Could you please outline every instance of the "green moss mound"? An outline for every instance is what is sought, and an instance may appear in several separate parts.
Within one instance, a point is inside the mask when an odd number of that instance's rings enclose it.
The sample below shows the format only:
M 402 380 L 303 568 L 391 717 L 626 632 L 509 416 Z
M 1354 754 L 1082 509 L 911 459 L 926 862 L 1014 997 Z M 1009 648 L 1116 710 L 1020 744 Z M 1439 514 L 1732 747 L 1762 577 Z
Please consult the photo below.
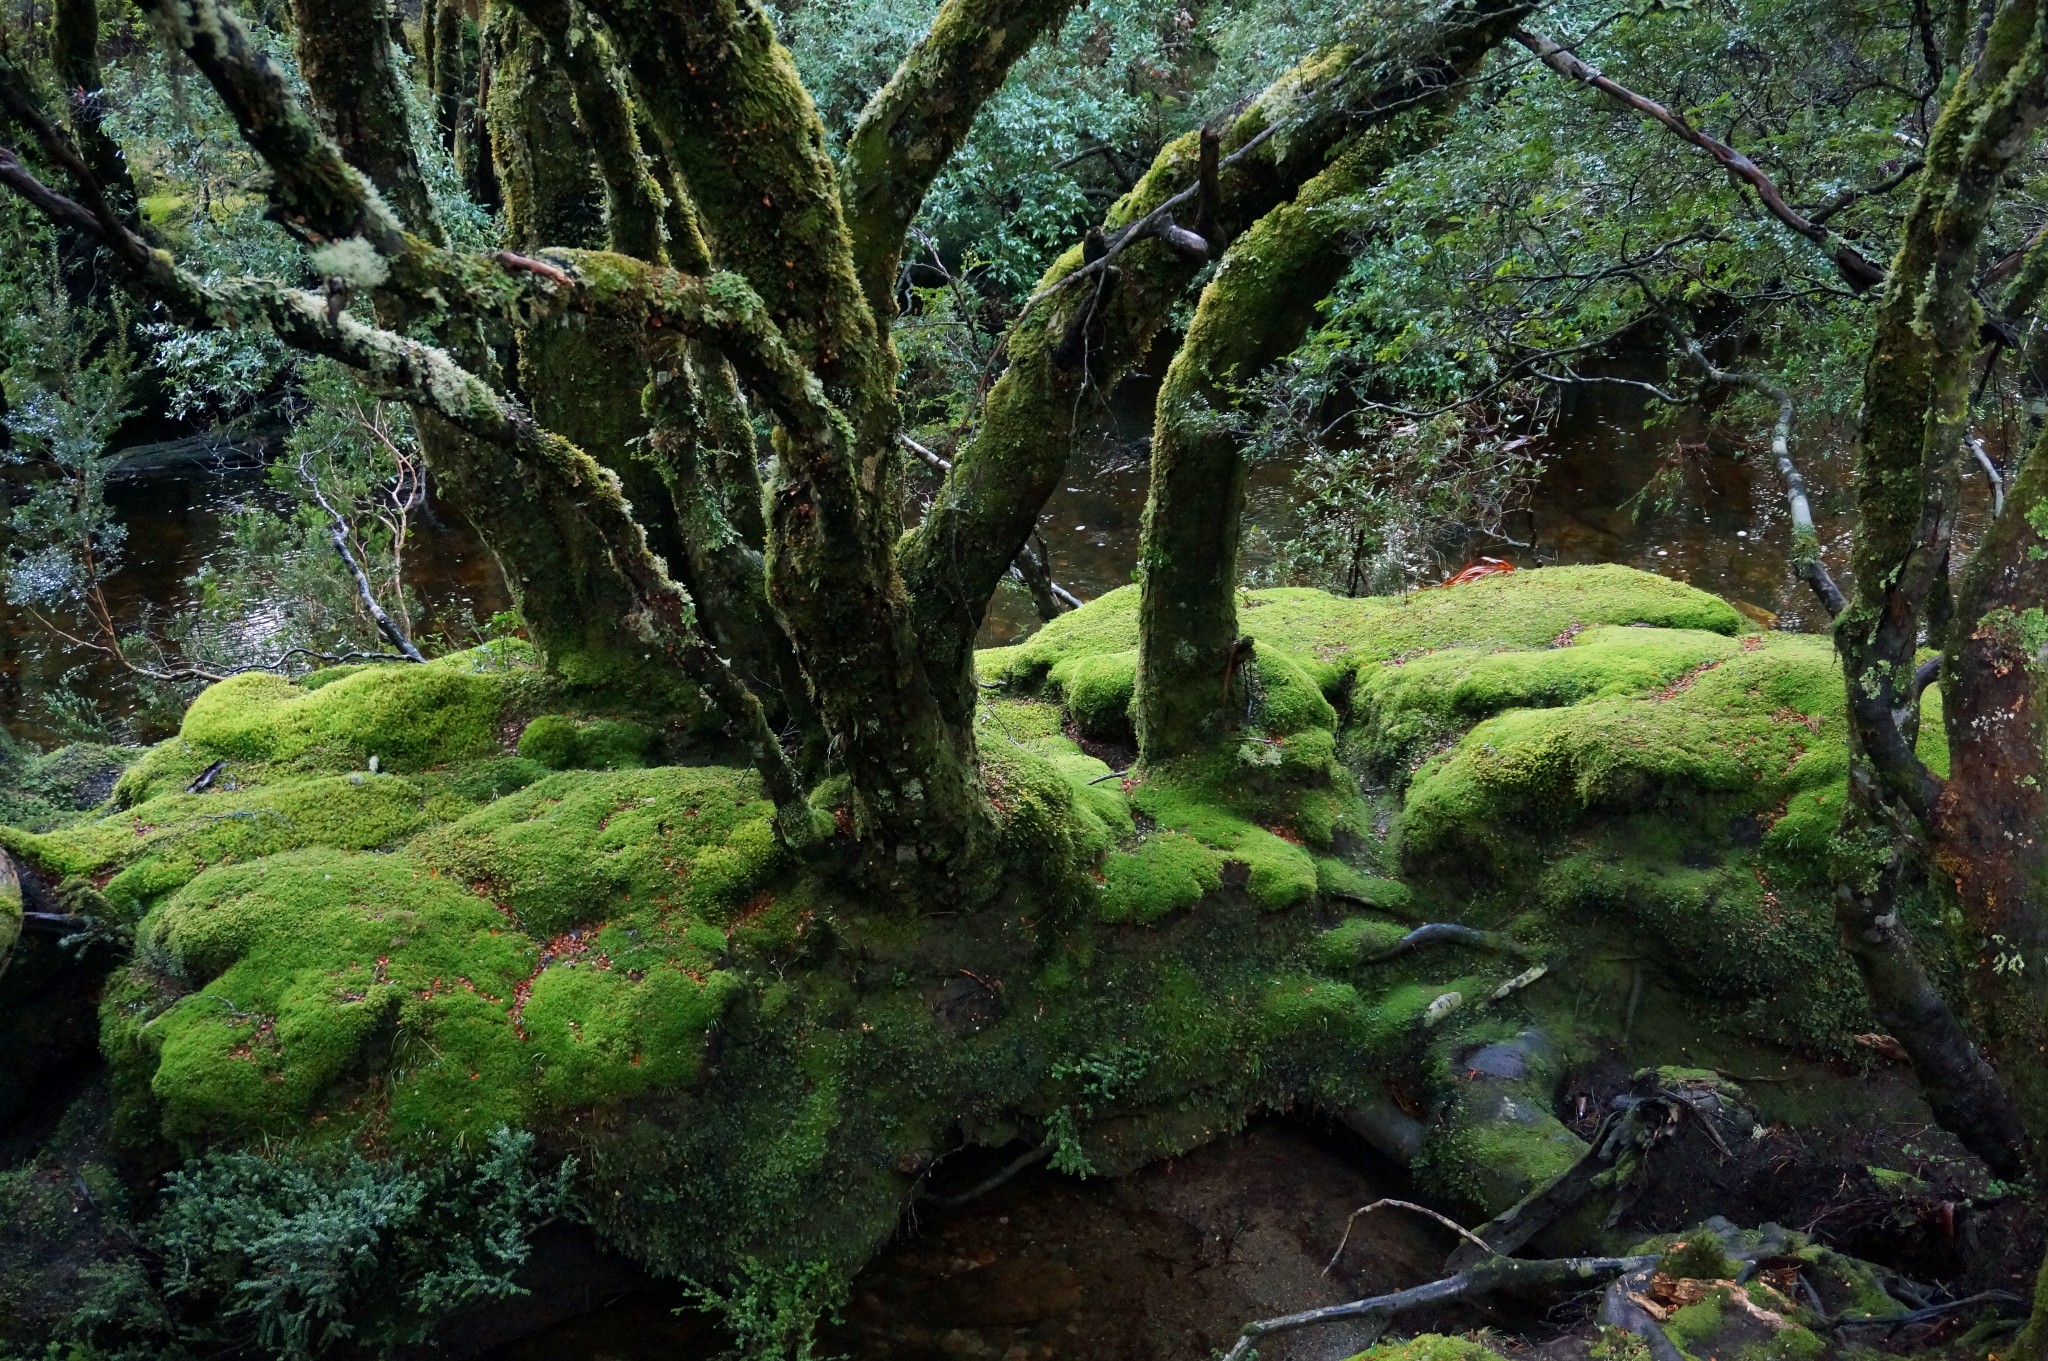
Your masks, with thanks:
M 580 723 L 559 714 L 543 714 L 533 719 L 521 733 L 518 744 L 519 755 L 556 771 L 573 768 L 616 769 L 644 767 L 656 736 L 645 726 L 624 720 L 601 719 Z
M 1260 1110 L 1402 1108 L 1423 1146 L 1415 1171 L 1485 1216 L 1576 1159 L 1583 1147 L 1548 1107 L 1563 1067 L 1612 1047 L 1631 994 L 1678 999 L 1703 1064 L 1717 1043 L 1777 1038 L 1824 1051 L 1861 1020 L 1833 939 L 1818 873 L 1842 769 L 1841 682 L 1821 641 L 1751 633 L 1731 607 L 1680 584 L 1617 568 L 1530 571 L 1392 600 L 1340 600 L 1304 591 L 1250 592 L 1243 618 L 1256 643 L 1249 730 L 1233 749 L 1162 768 L 1119 770 L 1082 750 L 1127 725 L 1136 593 L 1114 592 L 1014 648 L 982 654 L 977 744 L 1007 874 L 986 905 L 866 900 L 780 851 L 754 775 L 717 766 L 651 766 L 646 731 L 537 711 L 525 672 L 465 665 L 351 670 L 298 683 L 252 677 L 206 692 L 181 733 L 129 772 L 126 809 L 5 840 L 135 924 L 135 953 L 105 990 L 101 1037 L 132 1127 L 184 1149 L 350 1140 L 428 1159 L 509 1126 L 580 1160 L 580 1200 L 606 1239 L 657 1271 L 737 1284 L 840 1279 L 886 1239 L 940 1156 L 963 1143 L 1040 1149 L 1063 1172 L 1111 1175 L 1204 1144 Z M 1485 933 L 1387 955 L 1420 922 L 1465 922 Z M 1680 1056 L 1647 1012 L 1630 1043 L 1652 1062 Z M 217 760 L 229 765 L 205 794 L 183 789 Z M 829 813 L 844 789 L 827 781 L 813 801 Z
M 501 641 L 418 665 L 336 667 L 297 681 L 262 671 L 235 676 L 205 689 L 187 710 L 178 737 L 153 749 L 121 778 L 114 792 L 117 803 L 131 805 L 183 788 L 215 761 L 229 764 L 237 783 L 249 783 L 273 765 L 283 774 L 365 769 L 373 756 L 383 771 L 413 772 L 486 756 L 498 750 L 500 719 L 523 683 L 536 678 L 525 645 Z
M 757 777 L 719 767 L 667 767 L 641 771 L 569 772 L 553 775 L 419 838 L 412 849 L 428 867 L 494 901 L 517 927 L 541 939 L 599 920 L 650 911 L 663 917 L 726 926 L 778 868 L 781 856 L 772 829 L 772 806 L 760 797 Z
M 1311 589 L 1283 588 L 1243 592 L 1240 603 L 1240 628 L 1264 650 L 1286 654 L 1326 691 L 1334 691 L 1365 665 L 1453 648 L 1533 649 L 1599 626 L 1633 625 L 1735 636 L 1755 630 L 1730 604 L 1689 585 L 1617 565 L 1548 568 L 1487 577 L 1459 587 L 1425 589 L 1397 597 L 1342 598 Z M 980 675 L 1029 691 L 1045 686 L 1054 669 L 1082 658 L 1136 652 L 1139 588 L 1131 586 L 1112 591 L 1048 624 L 1023 644 L 979 653 Z
M 45 831 L 105 802 L 122 772 L 139 755 L 135 750 L 88 743 L 74 743 L 44 754 L 0 732 L 0 824 Z
M 145 918 L 138 933 L 137 964 L 109 995 L 102 1017 L 111 1055 L 147 1077 L 165 1135 L 206 1142 L 320 1127 L 373 1128 L 405 1140 L 457 1138 L 530 1122 L 547 1111 L 615 1102 L 651 1088 L 682 1086 L 696 1079 L 709 1030 L 732 997 L 736 980 L 716 967 L 727 933 L 699 914 L 737 916 L 737 903 L 774 863 L 750 854 L 733 817 L 719 827 L 700 783 L 645 793 L 649 787 L 567 792 L 571 818 L 541 832 L 572 841 L 575 813 L 631 810 L 644 820 L 613 828 L 622 846 L 668 817 L 698 833 L 667 836 L 594 890 L 598 894 L 533 925 L 442 871 L 432 856 L 307 849 L 204 871 Z M 503 869 L 516 894 L 566 887 L 527 855 L 533 840 L 467 846 Z M 677 892 L 634 899 L 617 885 L 663 856 L 689 870 Z M 581 929 L 571 917 L 608 916 Z M 496 830 L 533 826 L 509 819 Z
M 1481 1344 L 1464 1338 L 1434 1334 L 1424 1334 L 1406 1340 L 1379 1344 L 1353 1357 L 1350 1361 L 1490 1361 L 1498 1355 Z

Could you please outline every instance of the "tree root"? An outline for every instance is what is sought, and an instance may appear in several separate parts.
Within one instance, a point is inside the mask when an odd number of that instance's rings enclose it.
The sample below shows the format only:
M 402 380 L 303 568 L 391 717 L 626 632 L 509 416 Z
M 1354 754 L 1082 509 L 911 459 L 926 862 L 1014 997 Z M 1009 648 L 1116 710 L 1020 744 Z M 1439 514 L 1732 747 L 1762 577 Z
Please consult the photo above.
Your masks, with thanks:
M 1603 1297 L 1597 1321 L 1633 1334 L 1645 1343 L 1653 1361 L 1687 1361 L 1685 1355 L 1671 1340 L 1655 1317 L 1634 1298 L 1646 1286 L 1655 1268 L 1654 1261 L 1651 1266 L 1628 1271 L 1612 1281 Z
M 1491 1256 L 1456 1274 L 1423 1285 L 1348 1303 L 1250 1322 L 1223 1361 L 1243 1361 L 1259 1339 L 1272 1334 L 1328 1324 L 1357 1320 L 1383 1324 L 1401 1312 L 1491 1293 L 1500 1289 L 1559 1287 L 1591 1288 L 1625 1273 L 1648 1273 L 1660 1258 L 1653 1254 L 1644 1256 L 1531 1259 Z
M 1477 1229 L 1475 1235 L 1489 1252 L 1509 1255 L 1580 1206 L 1595 1191 L 1619 1179 L 1615 1212 L 1608 1221 L 1611 1228 L 1631 1202 L 1630 1186 L 1651 1148 L 1675 1132 L 1688 1115 L 1700 1121 L 1725 1152 L 1726 1145 L 1713 1125 L 1715 1114 L 1690 1093 L 1658 1086 L 1639 1092 L 1624 1108 L 1609 1113 L 1596 1130 L 1584 1155 L 1571 1167 Z M 1446 1262 L 1446 1269 L 1457 1270 L 1481 1259 L 1481 1253 L 1469 1244 L 1461 1245 Z
M 1054 1142 L 1048 1141 L 1020 1155 L 993 1174 L 965 1191 L 950 1195 L 937 1195 L 921 1190 L 919 1198 L 943 1208 L 953 1208 L 967 1204 L 997 1189 L 1025 1170 L 1048 1158 L 1055 1149 Z

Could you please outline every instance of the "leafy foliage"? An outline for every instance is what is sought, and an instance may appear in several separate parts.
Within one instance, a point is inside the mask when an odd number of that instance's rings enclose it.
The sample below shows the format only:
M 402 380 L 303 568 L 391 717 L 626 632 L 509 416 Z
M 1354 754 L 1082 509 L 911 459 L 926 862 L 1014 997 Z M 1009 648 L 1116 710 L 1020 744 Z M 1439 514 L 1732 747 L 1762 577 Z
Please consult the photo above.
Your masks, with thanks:
M 249 1152 L 215 1153 L 169 1176 L 164 1209 L 146 1228 L 152 1247 L 164 1257 L 164 1294 L 206 1304 L 227 1334 L 246 1333 L 271 1353 L 292 1358 L 316 1356 L 357 1335 L 371 1345 L 419 1339 L 427 1322 L 462 1304 L 520 1293 L 512 1274 L 526 1261 L 531 1230 L 566 1209 L 573 1161 L 546 1173 L 537 1168 L 532 1136 L 500 1128 L 481 1157 L 468 1164 L 444 1159 L 420 1170 L 330 1147 L 267 1155 Z

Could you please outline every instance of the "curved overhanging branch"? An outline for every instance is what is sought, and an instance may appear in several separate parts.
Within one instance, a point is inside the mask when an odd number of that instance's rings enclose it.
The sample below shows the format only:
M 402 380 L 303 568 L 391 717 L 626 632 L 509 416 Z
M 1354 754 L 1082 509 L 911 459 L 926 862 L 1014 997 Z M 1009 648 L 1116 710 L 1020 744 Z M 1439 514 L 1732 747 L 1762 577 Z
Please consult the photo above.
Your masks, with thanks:
M 1754 190 L 1767 211 L 1782 224 L 1819 246 L 1851 289 L 1864 293 L 1884 283 L 1886 270 L 1866 257 L 1845 239 L 1789 206 L 1771 178 L 1746 155 L 1692 126 L 1682 115 L 1613 81 L 1550 38 L 1517 27 L 1511 36 L 1557 74 L 1595 89 L 1642 116 L 1657 123 L 1690 144 L 1706 152 L 1734 178 Z
M 10 148 L 0 147 L 0 181 L 51 219 L 101 240 L 128 270 L 132 286 L 193 329 L 267 328 L 290 348 L 336 360 L 386 392 L 512 454 L 524 475 L 560 488 L 577 505 L 634 591 L 644 638 L 705 693 L 736 727 L 762 777 L 786 837 L 799 840 L 807 829 L 802 787 L 757 700 L 697 631 L 694 607 L 651 551 L 611 472 L 565 440 L 539 426 L 522 410 L 435 346 L 370 326 L 329 307 L 327 297 L 248 276 L 204 283 L 113 219 L 103 219 L 36 180 Z M 663 294 L 669 325 L 732 330 L 737 324 L 719 305 L 738 298 L 732 282 L 698 281 L 697 297 L 675 277 Z M 809 425 L 830 427 L 830 415 L 810 413 Z M 772 356 L 776 344 L 769 340 L 759 348 Z M 763 362 L 763 373 L 773 376 L 773 359 Z
M 894 316 L 896 280 L 906 234 L 931 184 L 963 140 L 984 104 L 1002 85 L 1014 63 L 1073 10 L 1078 0 L 945 0 L 927 32 L 863 112 L 846 145 L 842 194 L 855 267 L 870 308 L 879 320 Z
M 350 166 L 311 115 L 290 93 L 276 64 L 263 52 L 239 17 L 214 0 L 144 0 L 144 7 L 221 96 L 243 139 L 273 173 L 269 191 L 275 215 L 286 225 L 333 241 L 360 236 L 382 255 L 401 255 L 405 246 L 403 224 L 354 167 Z

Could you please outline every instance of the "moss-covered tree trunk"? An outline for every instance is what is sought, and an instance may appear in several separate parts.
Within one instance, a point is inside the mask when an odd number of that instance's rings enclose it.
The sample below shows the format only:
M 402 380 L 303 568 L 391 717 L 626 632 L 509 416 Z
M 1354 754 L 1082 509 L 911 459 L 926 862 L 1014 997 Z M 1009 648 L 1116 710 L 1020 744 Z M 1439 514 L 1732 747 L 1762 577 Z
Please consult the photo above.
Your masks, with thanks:
M 1951 625 L 1950 558 L 1959 500 L 1959 465 L 1970 402 L 1969 381 L 1982 314 L 1972 292 L 1985 226 L 2006 170 L 2026 148 L 2048 105 L 2048 15 L 2029 0 L 2011 0 L 1998 8 L 1980 60 L 1954 84 L 1929 143 L 1927 162 L 1879 311 L 1866 371 L 1854 479 L 1857 514 L 1854 595 L 1834 628 L 1848 686 L 1851 747 L 1848 800 L 1834 867 L 1840 927 L 1881 1019 L 1907 1048 L 1938 1117 L 2002 1173 L 2017 1173 L 2027 1133 L 2039 1148 L 2048 1136 L 2048 1105 L 2026 1118 L 2028 1127 L 1914 958 L 1900 914 L 1903 901 L 1923 881 L 1942 783 L 1917 756 L 1920 684 L 1916 677 L 1923 631 L 1939 638 Z M 2001 810 L 2009 829 L 2038 825 L 2014 805 Z M 1957 763 L 1984 756 L 1981 747 L 1964 747 Z M 2043 1062 L 2031 1052 L 2008 1057 L 2022 1066 Z
M 1441 105 L 1456 100 L 1482 53 L 1472 53 L 1466 65 L 1445 70 L 1443 92 L 1400 122 L 1362 134 L 1292 200 L 1267 213 L 1232 245 L 1200 299 L 1186 338 L 1171 363 L 1157 399 L 1150 481 L 1141 548 L 1142 593 L 1136 707 L 1137 728 L 1144 759 L 1153 763 L 1198 754 L 1233 736 L 1246 703 L 1236 604 L 1248 453 L 1242 404 L 1246 385 L 1299 344 L 1323 299 L 1349 266 L 1345 237 L 1369 229 L 1349 200 L 1442 130 Z
M 902 561 L 922 656 L 950 719 L 965 723 L 977 702 L 970 653 L 989 598 L 1036 527 L 1038 513 L 1066 466 L 1084 403 L 1108 389 L 1141 360 L 1205 260 L 1174 245 L 1163 219 L 1197 220 L 1201 137 L 1191 132 L 1164 147 L 1139 182 L 1108 211 L 1099 235 L 1067 252 L 1045 273 L 1034 302 L 1006 340 L 1009 367 L 990 391 L 974 436 L 965 444 L 921 525 L 906 538 Z M 1325 169 L 1334 150 L 1362 130 L 1387 122 L 1443 88 L 1445 71 L 1465 68 L 1497 43 L 1531 6 L 1511 0 L 1461 0 L 1412 30 L 1376 35 L 1376 45 L 1339 43 L 1284 75 L 1219 133 L 1217 185 L 1203 227 L 1216 253 Z

